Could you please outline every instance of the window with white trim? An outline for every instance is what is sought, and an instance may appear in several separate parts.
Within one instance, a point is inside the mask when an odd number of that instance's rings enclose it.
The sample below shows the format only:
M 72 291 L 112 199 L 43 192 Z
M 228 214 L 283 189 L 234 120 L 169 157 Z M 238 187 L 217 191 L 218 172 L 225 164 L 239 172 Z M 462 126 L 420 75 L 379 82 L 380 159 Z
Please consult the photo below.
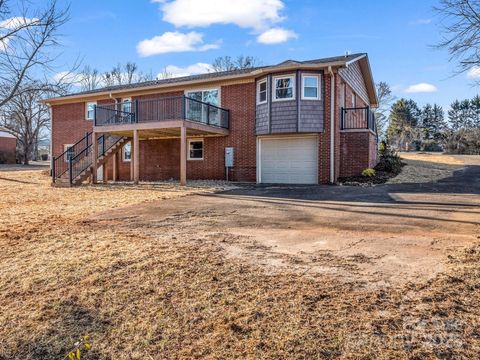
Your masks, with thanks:
M 87 102 L 86 105 L 86 120 L 94 120 L 95 114 L 95 106 L 98 104 L 95 102 Z
M 68 162 L 69 160 L 75 156 L 73 144 L 64 144 L 64 151 L 65 153 L 64 157 L 64 161 Z
M 204 140 L 202 139 L 188 139 L 188 160 L 203 160 L 204 148 Z
M 264 80 L 259 81 L 257 85 L 257 104 L 260 104 L 267 103 L 267 93 L 268 95 L 267 88 L 267 79 L 262 79 Z
M 274 100 L 280 101 L 281 100 L 291 100 L 295 99 L 295 75 L 290 75 L 288 76 L 284 76 L 274 77 L 274 90 L 275 88 Z
M 121 111 L 124 112 L 131 112 L 132 108 L 131 98 L 123 98 L 121 101 Z
M 125 162 L 130 162 L 131 160 L 131 142 L 127 142 L 123 147 L 122 152 L 122 160 Z
M 352 93 L 352 108 L 356 108 L 356 97 L 355 93 Z
M 316 75 L 302 75 L 302 99 L 316 100 L 320 99 L 319 90 L 319 77 Z

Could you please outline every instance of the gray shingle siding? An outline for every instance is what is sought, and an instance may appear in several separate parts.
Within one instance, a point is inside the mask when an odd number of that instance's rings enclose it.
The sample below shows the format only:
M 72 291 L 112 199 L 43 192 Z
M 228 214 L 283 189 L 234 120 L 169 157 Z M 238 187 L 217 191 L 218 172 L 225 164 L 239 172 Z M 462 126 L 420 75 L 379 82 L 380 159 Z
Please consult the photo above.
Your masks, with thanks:
M 358 61 L 345 68 L 339 69 L 339 74 L 350 86 L 354 90 L 357 95 L 361 97 L 366 104 L 370 104 L 369 98 L 364 79 Z
M 268 134 L 269 132 L 269 124 L 268 103 L 263 103 L 265 104 L 257 104 L 256 109 L 256 133 L 259 134 Z
M 324 121 L 324 89 L 323 72 L 315 72 L 320 76 L 319 89 L 321 95 L 319 100 L 302 100 L 302 85 L 301 78 L 302 72 L 297 72 L 296 85 L 296 99 L 284 101 L 272 101 L 273 85 L 269 80 L 268 93 L 268 104 L 256 105 L 256 134 L 259 135 L 285 133 L 301 133 L 322 132 Z M 305 74 L 312 74 L 312 72 L 305 72 Z M 263 80 L 264 78 L 256 80 L 258 81 Z

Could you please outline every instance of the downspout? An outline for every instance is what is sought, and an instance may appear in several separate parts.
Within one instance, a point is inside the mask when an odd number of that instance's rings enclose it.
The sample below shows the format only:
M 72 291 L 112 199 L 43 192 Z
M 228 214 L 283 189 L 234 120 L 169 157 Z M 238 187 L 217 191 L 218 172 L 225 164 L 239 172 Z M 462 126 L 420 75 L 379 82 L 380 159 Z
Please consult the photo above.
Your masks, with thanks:
M 335 120 L 334 116 L 335 112 L 334 105 L 335 107 L 335 90 L 334 88 L 335 84 L 334 73 L 331 66 L 328 67 L 328 72 L 330 75 L 330 82 L 331 82 L 330 86 L 331 90 L 330 99 L 330 183 L 334 184 L 335 180 Z

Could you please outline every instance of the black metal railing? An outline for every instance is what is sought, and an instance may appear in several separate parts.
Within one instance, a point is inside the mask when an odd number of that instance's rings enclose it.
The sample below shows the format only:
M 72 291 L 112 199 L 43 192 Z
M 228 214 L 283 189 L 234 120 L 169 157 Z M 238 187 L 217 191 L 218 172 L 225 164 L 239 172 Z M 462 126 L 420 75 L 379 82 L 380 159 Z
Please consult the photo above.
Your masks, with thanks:
M 177 96 L 175 97 L 170 97 L 140 100 L 112 104 L 98 105 L 95 109 L 95 126 L 116 125 L 138 123 L 157 122 L 173 120 L 186 120 L 223 128 L 229 128 L 229 110 L 204 102 L 184 96 Z
M 53 182 L 60 178 L 68 179 L 69 183 L 71 184 L 86 170 L 93 164 L 93 152 L 92 133 L 88 132 L 82 139 L 56 158 L 53 158 L 52 165 L 52 178 Z M 123 138 L 122 136 L 103 134 L 98 136 L 98 158 L 105 156 L 105 154 Z
M 359 108 L 341 108 L 341 130 L 358 129 L 368 129 L 376 133 L 375 115 L 373 111 L 368 107 L 363 107 Z
M 91 132 L 87 132 L 84 137 L 74 144 L 66 149 L 66 150 L 57 157 L 52 158 L 52 175 L 53 181 L 65 175 L 69 170 L 69 161 L 73 158 L 80 153 L 91 144 L 91 138 L 92 134 Z

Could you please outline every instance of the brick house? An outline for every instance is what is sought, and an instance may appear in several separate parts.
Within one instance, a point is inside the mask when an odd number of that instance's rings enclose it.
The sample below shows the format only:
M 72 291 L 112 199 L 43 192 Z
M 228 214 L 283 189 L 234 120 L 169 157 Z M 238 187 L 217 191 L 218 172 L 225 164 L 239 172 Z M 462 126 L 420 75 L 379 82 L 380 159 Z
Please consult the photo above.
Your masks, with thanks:
M 367 54 L 353 54 L 307 61 L 288 60 L 277 65 L 190 76 L 108 87 L 45 100 L 52 112 L 52 170 L 54 182 L 61 185 L 76 185 L 89 178 L 93 181 L 121 180 L 144 181 L 178 179 L 183 184 L 189 179 L 226 179 L 245 182 L 306 184 L 333 183 L 340 177 L 356 175 L 366 168 L 375 166 L 377 139 L 372 108 L 377 106 L 377 98 Z
M 17 139 L 12 135 L 6 132 L 0 131 L 0 164 L 16 164 L 16 151 Z

